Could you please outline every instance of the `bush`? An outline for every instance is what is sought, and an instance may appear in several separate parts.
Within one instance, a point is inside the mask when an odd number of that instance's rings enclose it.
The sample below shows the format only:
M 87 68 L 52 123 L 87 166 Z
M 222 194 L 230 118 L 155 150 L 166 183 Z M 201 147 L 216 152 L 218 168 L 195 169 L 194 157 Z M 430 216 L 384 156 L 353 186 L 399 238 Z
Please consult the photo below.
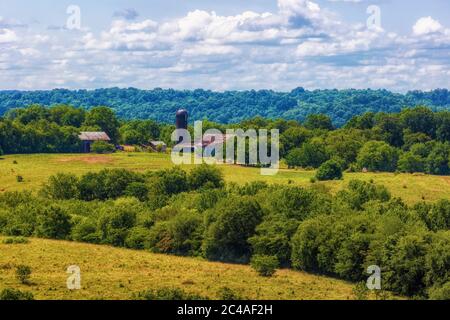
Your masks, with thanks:
M 398 150 L 395 148 L 384 142 L 376 141 L 369 141 L 362 147 L 358 155 L 357 160 L 358 166 L 361 168 L 365 168 L 371 171 L 382 171 L 393 172 L 397 169 L 398 155 Z
M 7 288 L 3 289 L 0 293 L 0 301 L 10 301 L 29 300 L 34 300 L 33 294 L 29 292 L 23 292 L 19 290 Z
M 151 247 L 149 243 L 150 241 L 150 230 L 146 228 L 142 227 L 134 227 L 129 231 L 125 241 L 125 245 L 127 248 L 140 250 L 145 249 L 150 249 Z
M 442 286 L 438 286 L 434 287 L 429 290 L 429 299 L 432 300 L 450 300 L 450 281 L 448 281 Z
M 24 180 L 23 176 L 19 175 L 16 176 L 16 180 L 18 183 L 22 183 Z
M 105 169 L 97 173 L 88 173 L 82 176 L 79 183 L 80 198 L 85 201 L 100 200 L 115 199 L 124 195 L 128 186 L 135 182 L 143 183 L 144 179 L 142 175 L 125 169 L 113 169 L 111 170 Z
M 127 186 L 125 190 L 124 195 L 131 197 L 134 197 L 140 200 L 140 201 L 144 201 L 148 200 L 149 189 L 147 185 L 145 183 L 137 182 L 133 182 Z
M 95 141 L 93 144 L 92 142 L 91 151 L 98 154 L 103 154 L 112 153 L 116 151 L 115 146 L 111 144 L 104 141 Z
M 71 231 L 71 227 L 70 216 L 66 213 L 59 207 L 55 206 L 51 206 L 44 209 L 43 212 L 39 213 L 37 217 L 37 223 L 35 233 L 38 237 L 41 237 L 51 239 L 67 239 Z
M 32 271 L 32 270 L 29 266 L 25 265 L 20 265 L 16 267 L 16 278 L 23 284 L 28 284 Z
M 262 221 L 262 211 L 260 205 L 253 199 L 249 197 L 240 197 L 236 196 L 228 198 L 222 200 L 210 213 L 215 221 L 208 225 L 208 229 L 203 244 L 203 252 L 207 259 L 231 262 L 248 262 L 251 252 L 251 248 L 247 240 L 254 235 L 256 226 Z
M 243 300 L 243 299 L 240 295 L 230 288 L 228 287 L 223 287 L 218 290 L 218 296 L 219 300 L 228 301 L 236 301 Z
M 196 190 L 202 188 L 220 188 L 224 186 L 223 174 L 221 170 L 217 167 L 204 164 L 194 167 L 190 172 L 188 178 L 188 182 L 191 189 Z
M 258 255 L 254 255 L 251 260 L 251 265 L 252 267 L 260 276 L 269 277 L 273 276 L 275 274 L 276 270 L 279 266 L 279 262 L 276 256 Z
M 370 201 L 374 200 L 378 200 L 384 202 L 390 200 L 391 196 L 389 191 L 383 186 L 374 185 L 374 184 L 358 180 L 352 180 L 349 184 L 347 189 L 339 192 L 338 197 L 342 199 L 352 208 L 358 210 L 362 210 L 364 204 Z
M 398 170 L 401 172 L 409 173 L 424 172 L 425 170 L 425 159 L 424 159 L 418 155 L 416 155 L 411 152 L 407 152 L 402 154 L 398 162 Z
M 354 296 L 354 299 L 357 300 L 368 300 L 369 294 L 369 290 L 367 287 L 366 283 L 364 281 L 358 283 L 354 286 L 352 291 Z
M 51 199 L 60 200 L 64 200 L 75 199 L 79 198 L 78 179 L 76 176 L 72 174 L 58 173 L 57 175 L 51 176 L 41 190 L 41 194 Z
M 203 221 L 202 216 L 195 212 L 176 209 L 176 216 L 172 217 L 167 221 L 163 221 L 157 222 L 155 226 L 150 229 L 149 236 L 149 246 L 154 252 L 163 253 L 169 253 L 179 255 L 197 255 L 200 253 L 200 249 L 203 236 Z
M 450 164 L 449 166 L 450 158 L 450 145 L 447 141 L 446 143 L 436 143 L 428 156 L 426 160 L 426 167 L 427 173 L 438 175 L 446 175 L 450 173 Z
M 171 195 L 180 193 L 185 192 L 189 190 L 189 185 L 187 175 L 185 171 L 178 167 L 173 168 L 156 172 L 153 177 L 152 181 L 154 189 L 154 193 L 160 195 Z
M 300 148 L 296 148 L 291 150 L 286 157 L 286 161 L 289 167 L 310 167 L 317 168 L 323 163 L 329 159 L 329 155 L 326 149 L 325 145 L 321 140 L 316 138 L 304 143 Z
M 27 238 L 23 237 L 14 237 L 12 238 L 7 238 L 2 241 L 3 244 L 28 244 L 29 242 L 29 240 Z
M 296 231 L 298 227 L 298 222 L 293 219 L 287 219 L 282 217 L 274 216 L 267 219 L 257 226 L 255 235 L 248 240 L 252 247 L 252 251 L 256 255 L 276 256 L 279 262 L 283 265 L 287 266 L 290 264 L 291 252 L 291 248 L 290 241 L 292 236 Z
M 342 179 L 343 176 L 341 164 L 339 161 L 332 159 L 333 160 L 329 160 L 321 165 L 318 170 L 316 174 L 316 178 L 320 181 L 333 180 L 338 180 Z
M 116 246 L 125 246 L 125 242 L 128 236 L 130 231 L 136 224 L 136 213 L 131 208 L 111 207 L 107 207 L 102 210 L 98 223 L 98 228 L 100 235 L 102 243 L 109 244 Z
M 132 299 L 137 300 L 145 300 L 150 301 L 161 300 L 169 301 L 192 300 L 208 300 L 208 298 L 195 294 L 185 292 L 184 290 L 177 288 L 162 288 L 160 289 L 154 289 L 140 292 L 132 295 Z
M 101 232 L 97 230 L 97 222 L 93 219 L 83 219 L 77 222 L 72 229 L 71 238 L 75 241 L 91 243 L 101 243 Z

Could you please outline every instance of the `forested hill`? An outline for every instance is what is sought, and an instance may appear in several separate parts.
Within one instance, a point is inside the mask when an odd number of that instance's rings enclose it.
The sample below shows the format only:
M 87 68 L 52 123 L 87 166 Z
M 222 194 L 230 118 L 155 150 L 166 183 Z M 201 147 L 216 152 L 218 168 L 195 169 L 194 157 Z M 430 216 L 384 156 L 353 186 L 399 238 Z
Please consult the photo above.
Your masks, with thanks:
M 322 90 L 308 91 L 302 88 L 297 88 L 290 92 L 277 92 L 269 90 L 251 91 L 237 91 L 217 92 L 202 90 L 184 91 L 156 89 L 148 90 L 109 88 L 111 89 L 83 90 L 72 91 L 63 89 L 57 89 L 50 91 L 0 91 L 0 116 L 12 108 L 27 106 L 31 104 L 39 104 L 49 106 L 60 104 L 67 104 L 88 108 L 101 105 L 113 108 L 119 116 L 124 118 L 153 119 L 163 122 L 172 122 L 174 112 L 181 107 L 187 108 L 191 115 L 191 120 L 206 119 L 223 123 L 231 123 L 236 122 L 259 115 L 268 118 L 284 118 L 302 121 L 310 114 L 324 113 L 330 116 L 336 126 L 341 126 L 353 116 L 368 112 L 399 112 L 402 108 L 424 105 L 436 110 L 450 109 L 450 95 L 448 89 L 439 89 L 429 92 L 413 91 L 406 94 L 399 94 L 384 90 Z

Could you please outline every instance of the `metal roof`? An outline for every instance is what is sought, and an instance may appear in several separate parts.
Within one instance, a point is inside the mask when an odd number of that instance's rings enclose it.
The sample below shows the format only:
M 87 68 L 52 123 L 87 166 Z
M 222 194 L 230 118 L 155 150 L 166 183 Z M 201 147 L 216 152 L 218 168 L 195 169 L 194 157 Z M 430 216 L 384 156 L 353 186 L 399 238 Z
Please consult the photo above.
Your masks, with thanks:
M 81 132 L 79 136 L 79 139 L 83 141 L 109 141 L 111 140 L 108 135 L 104 132 Z
M 150 141 L 150 143 L 156 146 L 158 145 L 162 145 L 164 146 L 166 145 L 165 142 L 161 141 Z

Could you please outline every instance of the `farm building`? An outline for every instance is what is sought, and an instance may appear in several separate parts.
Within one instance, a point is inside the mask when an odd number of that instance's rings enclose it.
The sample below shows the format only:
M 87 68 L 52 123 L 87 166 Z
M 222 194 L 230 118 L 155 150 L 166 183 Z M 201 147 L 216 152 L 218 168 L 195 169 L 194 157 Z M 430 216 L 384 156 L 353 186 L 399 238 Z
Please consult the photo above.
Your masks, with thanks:
M 78 135 L 79 138 L 82 142 L 82 152 L 86 153 L 90 153 L 91 151 L 91 144 L 96 141 L 103 141 L 107 142 L 111 141 L 111 140 L 108 135 L 104 132 L 81 132 L 79 136 Z
M 167 145 L 162 141 L 150 141 L 149 144 L 150 148 L 154 151 L 159 152 L 166 152 L 167 149 Z

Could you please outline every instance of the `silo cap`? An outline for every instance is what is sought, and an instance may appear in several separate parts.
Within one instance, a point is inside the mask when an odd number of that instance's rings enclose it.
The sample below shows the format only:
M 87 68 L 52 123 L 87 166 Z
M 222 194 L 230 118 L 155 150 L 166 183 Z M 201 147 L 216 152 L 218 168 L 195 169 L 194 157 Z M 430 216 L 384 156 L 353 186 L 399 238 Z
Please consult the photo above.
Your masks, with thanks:
M 187 115 L 188 113 L 189 112 L 185 109 L 181 109 L 179 110 L 178 110 L 176 114 L 177 116 L 180 115 Z

